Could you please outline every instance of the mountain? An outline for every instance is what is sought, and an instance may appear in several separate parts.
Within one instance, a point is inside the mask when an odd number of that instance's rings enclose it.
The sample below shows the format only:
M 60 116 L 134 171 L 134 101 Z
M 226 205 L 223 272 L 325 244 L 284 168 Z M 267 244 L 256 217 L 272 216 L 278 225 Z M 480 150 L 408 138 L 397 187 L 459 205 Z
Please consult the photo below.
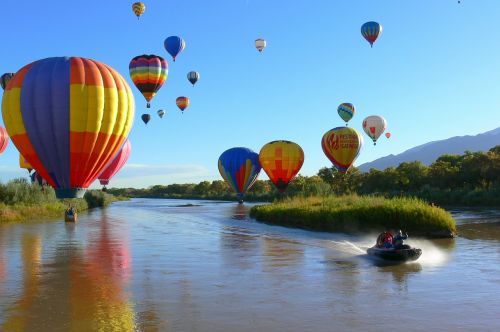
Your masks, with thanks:
M 435 141 L 424 144 L 410 149 L 396 155 L 392 154 L 361 165 L 357 168 L 364 172 L 368 171 L 372 168 L 382 170 L 389 167 L 397 167 L 400 163 L 418 160 L 427 165 L 431 164 L 440 156 L 444 154 L 462 154 L 466 151 L 487 151 L 493 147 L 500 144 L 500 128 L 498 128 L 487 132 L 473 136 L 458 136 L 443 140 Z

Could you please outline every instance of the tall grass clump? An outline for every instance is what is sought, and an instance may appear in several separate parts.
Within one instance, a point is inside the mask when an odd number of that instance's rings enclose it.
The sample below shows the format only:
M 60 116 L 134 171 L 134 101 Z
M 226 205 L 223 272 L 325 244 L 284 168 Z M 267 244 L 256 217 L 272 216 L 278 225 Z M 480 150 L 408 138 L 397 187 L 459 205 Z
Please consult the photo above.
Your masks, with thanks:
M 357 232 L 392 230 L 400 229 L 410 232 L 414 235 L 433 237 L 448 237 L 456 234 L 456 227 L 455 222 L 450 213 L 438 207 L 430 205 L 420 199 L 399 197 L 395 198 L 386 198 L 378 196 L 368 196 L 346 195 L 347 196 L 311 197 L 303 197 L 286 199 L 267 205 L 256 206 L 251 209 L 250 215 L 260 221 L 275 224 L 321 231 L 356 233 Z

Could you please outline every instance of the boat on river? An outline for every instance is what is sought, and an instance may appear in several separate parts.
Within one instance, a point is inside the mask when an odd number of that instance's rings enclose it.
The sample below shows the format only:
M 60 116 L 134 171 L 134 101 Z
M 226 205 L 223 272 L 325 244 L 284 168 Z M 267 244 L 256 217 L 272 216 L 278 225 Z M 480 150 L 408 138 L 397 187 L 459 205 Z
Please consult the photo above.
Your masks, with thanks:
M 70 213 L 69 211 L 65 211 L 65 222 L 76 222 L 77 220 L 77 214 L 76 212 Z
M 413 261 L 417 260 L 422 254 L 422 250 L 418 248 L 413 248 L 407 244 L 403 244 L 402 238 L 406 240 L 407 236 L 400 238 L 400 243 L 393 247 L 393 235 L 389 232 L 382 232 L 378 237 L 375 245 L 367 250 L 367 254 L 384 260 L 396 262 L 400 262 Z M 387 247 L 387 241 L 390 244 Z M 402 235 L 400 230 L 399 235 Z

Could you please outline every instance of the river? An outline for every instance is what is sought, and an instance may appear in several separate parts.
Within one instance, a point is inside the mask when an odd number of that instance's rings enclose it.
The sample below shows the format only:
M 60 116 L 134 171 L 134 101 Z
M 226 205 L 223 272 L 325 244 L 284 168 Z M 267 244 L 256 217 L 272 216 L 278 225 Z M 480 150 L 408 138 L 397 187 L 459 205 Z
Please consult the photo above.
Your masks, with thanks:
M 223 202 L 149 199 L 134 199 L 127 202 L 118 202 L 107 208 L 82 213 L 77 224 L 66 224 L 62 221 L 8 224 L 0 225 L 0 331 L 386 331 L 394 329 L 409 331 L 500 331 L 500 210 L 453 209 L 462 236 L 455 239 L 438 240 L 408 239 L 409 244 L 422 248 L 423 254 L 417 262 L 398 265 L 385 265 L 366 257 L 365 250 L 374 243 L 376 234 L 361 236 L 312 232 L 260 224 L 248 217 L 249 206 Z

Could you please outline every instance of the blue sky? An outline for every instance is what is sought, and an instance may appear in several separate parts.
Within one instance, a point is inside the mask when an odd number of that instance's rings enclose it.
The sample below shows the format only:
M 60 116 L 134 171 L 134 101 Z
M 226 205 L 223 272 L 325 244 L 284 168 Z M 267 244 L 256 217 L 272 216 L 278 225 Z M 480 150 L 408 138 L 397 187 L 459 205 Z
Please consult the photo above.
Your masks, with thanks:
M 217 168 L 218 156 L 227 149 L 236 146 L 245 146 L 258 152 L 265 143 L 279 138 L 298 142 L 304 150 L 306 158 L 301 174 L 313 175 L 322 167 L 331 165 L 322 152 L 320 141 L 325 131 L 344 124 L 335 110 L 341 102 L 352 102 L 358 110 L 350 125 L 362 132 L 361 123 L 364 117 L 375 114 L 385 116 L 392 136 L 390 140 L 381 137 L 376 148 L 366 139 L 356 165 L 390 154 L 396 154 L 420 144 L 453 136 L 480 133 L 500 126 L 500 37 L 496 32 L 500 2 L 496 0 L 436 0 L 293 0 L 221 0 L 145 1 L 147 11 L 138 21 L 131 10 L 132 1 L 34 1 L 4 0 L 3 7 L 10 13 L 2 18 L 4 30 L 0 72 L 12 72 L 37 59 L 54 56 L 81 56 L 99 60 L 115 68 L 128 80 L 136 98 L 136 120 L 130 136 L 133 151 L 127 166 L 111 182 L 111 186 L 146 187 L 153 184 L 181 183 L 220 179 Z M 139 116 L 147 110 L 145 100 L 129 79 L 128 64 L 133 57 L 144 53 L 162 55 L 169 63 L 169 78 L 152 102 L 152 121 L 145 127 Z M 18 168 L 18 153 L 12 143 L 0 158 L 0 181 L 22 176 L 27 172 Z M 372 49 L 360 34 L 360 26 L 371 19 L 383 24 L 383 33 Z M 177 34 L 186 40 L 186 48 L 174 63 L 163 47 L 164 38 Z M 174 101 L 180 94 L 191 98 L 191 105 L 182 115 Z M 185 76 L 189 70 L 200 71 L 201 79 L 193 89 Z M 255 38 L 265 38 L 268 46 L 261 55 L 254 48 Z M 167 113 L 161 121 L 155 114 L 162 107 Z

